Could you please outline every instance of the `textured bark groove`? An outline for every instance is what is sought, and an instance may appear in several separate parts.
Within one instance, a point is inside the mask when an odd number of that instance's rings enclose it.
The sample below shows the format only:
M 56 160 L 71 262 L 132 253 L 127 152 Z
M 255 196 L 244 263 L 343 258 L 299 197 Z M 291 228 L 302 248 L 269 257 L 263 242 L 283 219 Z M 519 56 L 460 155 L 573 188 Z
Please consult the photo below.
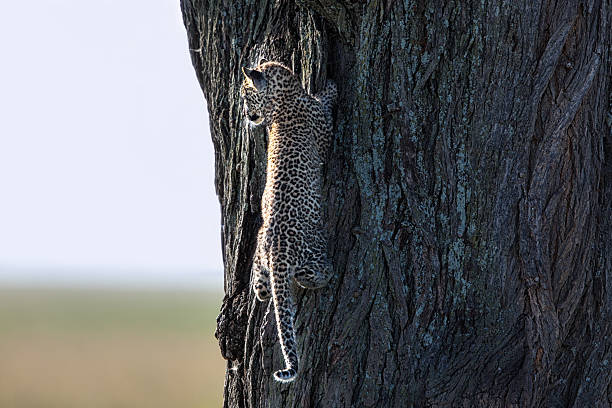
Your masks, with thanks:
M 225 407 L 608 407 L 612 405 L 612 235 L 611 33 L 612 13 L 610 1 L 365 1 L 259 1 L 181 0 L 195 70 L 207 100 L 216 155 L 216 187 L 221 202 L 226 294 L 218 321 L 217 334 L 223 356 L 228 360 L 225 391 Z M 325 171 L 325 203 L 335 275 L 328 287 L 317 291 L 296 290 L 298 309 L 297 328 L 301 365 L 300 378 L 288 386 L 273 382 L 272 371 L 282 363 L 270 305 L 255 301 L 249 282 L 256 231 L 261 221 L 259 203 L 265 179 L 266 131 L 245 126 L 239 95 L 242 68 L 264 58 L 283 62 L 294 69 L 310 93 L 320 90 L 328 77 L 338 82 L 340 93 L 333 144 Z

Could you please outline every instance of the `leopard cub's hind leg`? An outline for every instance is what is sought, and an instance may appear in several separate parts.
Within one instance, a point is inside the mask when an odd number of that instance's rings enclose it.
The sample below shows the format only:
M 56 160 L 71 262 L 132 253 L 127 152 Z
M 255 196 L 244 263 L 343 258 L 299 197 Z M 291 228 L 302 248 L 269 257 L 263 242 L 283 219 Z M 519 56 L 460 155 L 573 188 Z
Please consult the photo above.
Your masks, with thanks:
M 308 261 L 299 267 L 296 268 L 294 276 L 297 283 L 302 287 L 308 289 L 317 289 L 326 286 L 330 279 L 332 274 L 332 266 L 330 262 L 325 259 L 315 260 Z
M 328 283 L 333 273 L 333 268 L 331 263 L 328 259 L 326 253 L 324 234 L 320 233 L 315 235 L 316 239 L 311 242 L 310 251 L 305 254 L 306 258 L 304 263 L 295 269 L 294 277 L 299 285 L 307 289 L 315 289 L 323 287 Z
M 253 285 L 253 289 L 259 301 L 267 301 L 271 296 L 269 271 L 266 264 L 260 249 L 260 244 L 258 243 L 252 267 Z

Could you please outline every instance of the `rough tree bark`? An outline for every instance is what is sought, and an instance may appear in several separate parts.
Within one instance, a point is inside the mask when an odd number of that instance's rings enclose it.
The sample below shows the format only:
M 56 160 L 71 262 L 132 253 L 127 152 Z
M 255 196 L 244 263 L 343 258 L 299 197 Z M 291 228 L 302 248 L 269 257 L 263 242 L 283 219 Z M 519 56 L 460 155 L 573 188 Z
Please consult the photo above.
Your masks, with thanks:
M 264 0 L 260 1 L 181 0 L 194 67 L 208 103 L 211 131 L 216 153 L 216 187 L 221 203 L 226 295 L 219 315 L 217 332 L 222 354 L 228 361 L 225 390 L 225 407 L 604 407 L 612 405 L 612 151 L 610 127 L 611 62 L 610 49 L 612 13 L 610 1 L 477 0 L 439 1 Z M 239 93 L 242 66 L 252 66 L 261 57 L 285 63 L 298 74 L 307 90 L 315 93 L 328 77 L 338 82 L 340 93 L 332 151 L 325 169 L 325 203 L 335 275 L 329 287 L 318 291 L 296 290 L 298 305 L 297 329 L 301 358 L 300 378 L 290 385 L 273 382 L 272 372 L 283 365 L 269 304 L 255 301 L 250 285 L 250 272 L 265 177 L 266 131 L 245 126 Z

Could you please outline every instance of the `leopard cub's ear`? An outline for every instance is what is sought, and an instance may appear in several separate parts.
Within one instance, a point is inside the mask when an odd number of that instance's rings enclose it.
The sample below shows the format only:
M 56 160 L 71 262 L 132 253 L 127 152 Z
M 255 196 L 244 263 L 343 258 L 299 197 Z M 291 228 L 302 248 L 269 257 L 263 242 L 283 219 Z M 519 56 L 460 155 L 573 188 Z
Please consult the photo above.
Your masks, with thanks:
M 259 66 L 269 61 L 265 58 L 261 57 L 258 62 L 258 66 Z
M 267 82 L 265 76 L 262 72 L 244 67 L 242 69 L 243 74 L 252 81 L 253 84 L 257 91 L 262 91 L 265 87 Z

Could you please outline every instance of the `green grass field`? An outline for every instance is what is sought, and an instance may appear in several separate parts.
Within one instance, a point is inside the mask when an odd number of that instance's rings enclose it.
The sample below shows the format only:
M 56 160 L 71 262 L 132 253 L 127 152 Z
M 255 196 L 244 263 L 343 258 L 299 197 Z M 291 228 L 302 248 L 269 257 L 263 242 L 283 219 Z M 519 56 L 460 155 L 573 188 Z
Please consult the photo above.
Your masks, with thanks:
M 221 294 L 192 291 L 137 291 L 42 289 L 0 289 L 0 407 L 5 408 L 118 408 L 161 407 L 200 408 L 221 406 L 225 367 L 214 335 L 215 321 L 221 302 Z

